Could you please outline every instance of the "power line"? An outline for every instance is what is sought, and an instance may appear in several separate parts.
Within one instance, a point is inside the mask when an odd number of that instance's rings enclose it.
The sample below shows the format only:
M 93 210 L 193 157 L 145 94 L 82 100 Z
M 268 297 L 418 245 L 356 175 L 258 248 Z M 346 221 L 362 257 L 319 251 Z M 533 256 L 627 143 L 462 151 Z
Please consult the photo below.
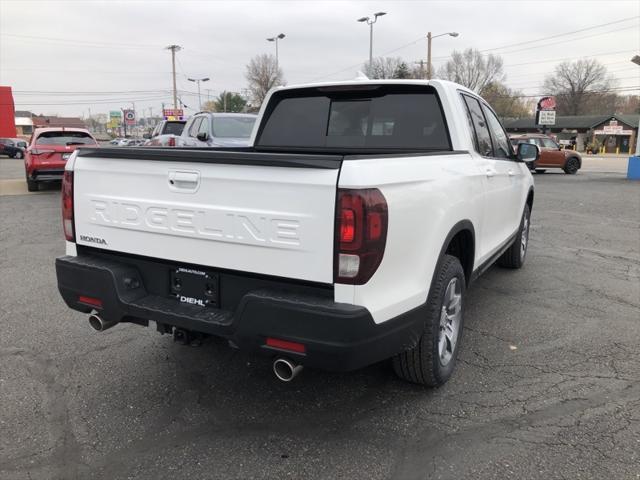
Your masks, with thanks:
M 18 38 L 32 40 L 43 40 L 70 44 L 74 46 L 85 46 L 111 48 L 114 47 L 139 48 L 161 49 L 163 46 L 158 45 L 118 43 L 87 41 L 77 39 L 68 39 L 57 37 L 47 37 L 27 35 L 2 33 L 1 32 L 0 36 Z
M 527 44 L 557 38 L 574 34 L 594 29 L 621 23 L 627 22 L 635 19 L 640 18 L 640 16 L 636 16 L 634 17 L 630 17 L 611 22 L 606 23 L 588 27 L 577 30 L 571 32 L 567 32 L 537 39 L 525 41 L 500 47 L 496 47 L 480 50 L 480 52 L 485 52 L 503 49 Z

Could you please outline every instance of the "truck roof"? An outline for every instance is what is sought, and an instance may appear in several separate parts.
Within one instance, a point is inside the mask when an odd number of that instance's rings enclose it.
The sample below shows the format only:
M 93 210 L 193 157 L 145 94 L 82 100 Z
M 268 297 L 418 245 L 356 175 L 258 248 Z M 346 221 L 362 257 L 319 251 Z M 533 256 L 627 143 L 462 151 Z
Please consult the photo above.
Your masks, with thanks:
M 466 87 L 451 81 L 436 79 L 429 80 L 417 79 L 357 79 L 342 81 L 320 82 L 314 83 L 279 86 L 274 89 L 278 91 L 305 88 L 311 88 L 339 86 L 385 85 L 428 85 L 436 87 L 452 88 L 458 90 L 464 91 L 474 95 L 478 94 Z

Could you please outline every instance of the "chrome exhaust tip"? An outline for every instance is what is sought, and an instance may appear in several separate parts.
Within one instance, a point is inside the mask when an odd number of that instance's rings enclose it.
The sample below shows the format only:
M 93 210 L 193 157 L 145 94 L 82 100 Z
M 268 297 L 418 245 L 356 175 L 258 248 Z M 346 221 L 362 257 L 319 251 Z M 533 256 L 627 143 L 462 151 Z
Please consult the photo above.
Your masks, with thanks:
M 302 370 L 303 366 L 295 363 L 285 358 L 277 358 L 273 363 L 273 370 L 276 377 L 280 380 L 284 382 L 289 382 L 293 380 Z
M 97 331 L 101 332 L 110 328 L 114 326 L 119 322 L 115 321 L 107 321 L 103 319 L 96 313 L 92 313 L 89 317 L 89 322 L 92 328 Z

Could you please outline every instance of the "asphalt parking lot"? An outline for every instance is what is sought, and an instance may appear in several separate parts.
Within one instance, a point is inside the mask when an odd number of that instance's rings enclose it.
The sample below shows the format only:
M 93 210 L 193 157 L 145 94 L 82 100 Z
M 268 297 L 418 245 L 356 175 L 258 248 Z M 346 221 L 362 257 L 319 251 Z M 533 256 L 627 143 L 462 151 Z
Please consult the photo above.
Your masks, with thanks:
M 278 478 L 341 479 L 567 479 L 640 479 L 640 182 L 626 181 L 621 164 L 589 162 L 575 177 L 556 172 L 537 176 L 529 255 L 524 269 L 515 272 L 492 268 L 469 290 L 461 361 L 452 380 L 439 390 L 429 390 L 398 381 L 386 362 L 347 375 L 305 370 L 292 384 L 282 384 L 273 377 L 268 359 L 245 356 L 214 340 L 198 348 L 181 346 L 149 329 L 127 324 L 96 334 L 83 315 L 67 309 L 57 293 L 53 260 L 64 252 L 57 187 L 31 195 L 19 190 L 23 172 L 20 161 L 0 159 L 0 326 L 0 478 L 5 479 L 274 479 Z

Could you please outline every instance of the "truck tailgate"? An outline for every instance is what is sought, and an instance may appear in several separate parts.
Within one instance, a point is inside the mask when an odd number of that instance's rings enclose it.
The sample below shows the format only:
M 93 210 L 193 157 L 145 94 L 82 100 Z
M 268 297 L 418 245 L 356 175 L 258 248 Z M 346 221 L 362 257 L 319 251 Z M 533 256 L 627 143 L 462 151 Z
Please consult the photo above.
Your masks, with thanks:
M 333 283 L 334 220 L 336 189 L 341 157 L 327 156 L 265 154 L 254 152 L 136 149 L 100 149 L 80 152 L 74 164 L 74 205 L 76 240 L 78 244 L 114 251 L 225 269 L 326 283 Z

